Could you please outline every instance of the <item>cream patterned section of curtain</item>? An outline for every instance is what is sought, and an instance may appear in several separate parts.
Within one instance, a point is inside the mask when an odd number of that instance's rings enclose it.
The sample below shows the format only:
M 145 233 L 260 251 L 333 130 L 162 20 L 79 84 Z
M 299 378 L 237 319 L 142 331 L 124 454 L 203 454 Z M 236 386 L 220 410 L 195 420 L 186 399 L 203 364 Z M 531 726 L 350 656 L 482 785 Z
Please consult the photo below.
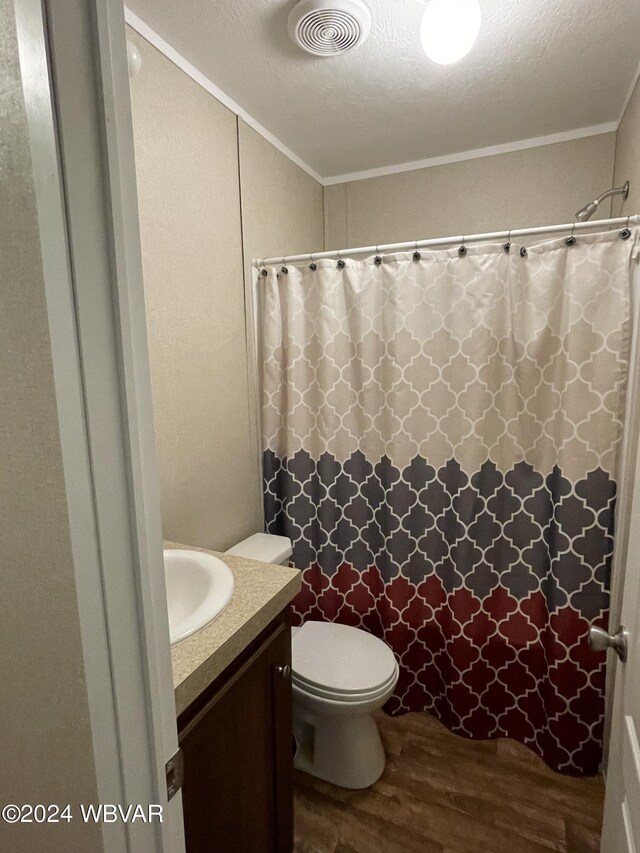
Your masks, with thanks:
M 522 458 L 543 474 L 559 463 L 574 480 L 598 465 L 612 474 L 622 427 L 620 397 L 624 391 L 628 338 L 630 245 L 614 235 L 607 238 L 587 236 L 569 252 L 562 239 L 527 249 L 527 259 L 520 258 L 516 246 L 508 256 L 501 247 L 471 247 L 462 259 L 455 250 L 432 253 L 430 258 L 415 263 L 409 255 L 386 256 L 382 265 L 346 260 L 342 271 L 331 261 L 318 261 L 318 271 L 291 267 L 286 276 L 272 269 L 263 289 L 264 400 L 263 423 L 265 446 L 279 456 L 291 456 L 302 447 L 316 457 L 327 451 L 343 462 L 358 448 L 372 461 L 386 454 L 395 466 L 405 467 L 418 453 L 439 467 L 455 456 L 463 467 L 472 472 L 488 457 L 504 472 Z M 612 428 L 618 441 L 610 442 Z
M 508 735 L 529 743 L 556 768 L 587 772 L 596 770 L 600 753 L 604 662 L 585 645 L 589 621 L 604 624 L 607 612 L 616 470 L 622 433 L 630 331 L 630 274 L 637 237 L 623 241 L 616 232 L 581 237 L 570 247 L 561 239 L 525 247 L 471 246 L 463 257 L 456 249 L 363 260 L 317 261 L 315 267 L 269 268 L 260 281 L 263 353 L 263 416 L 266 518 L 269 530 L 292 536 L 295 562 L 304 572 L 304 588 L 296 606 L 301 618 L 336 619 L 374 631 L 393 645 L 403 670 L 391 711 L 431 709 L 459 733 L 477 737 Z

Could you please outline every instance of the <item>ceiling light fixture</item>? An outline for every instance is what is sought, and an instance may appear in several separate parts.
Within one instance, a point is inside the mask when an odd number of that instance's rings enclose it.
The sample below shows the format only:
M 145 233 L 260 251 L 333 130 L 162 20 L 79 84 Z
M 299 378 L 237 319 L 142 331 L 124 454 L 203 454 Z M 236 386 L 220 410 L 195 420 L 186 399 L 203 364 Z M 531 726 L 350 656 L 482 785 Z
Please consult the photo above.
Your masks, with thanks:
M 479 34 L 481 22 L 481 12 L 478 0 L 429 0 L 422 18 L 420 30 L 420 37 L 423 49 L 429 58 L 436 63 L 446 65 L 459 61 L 470 51 Z

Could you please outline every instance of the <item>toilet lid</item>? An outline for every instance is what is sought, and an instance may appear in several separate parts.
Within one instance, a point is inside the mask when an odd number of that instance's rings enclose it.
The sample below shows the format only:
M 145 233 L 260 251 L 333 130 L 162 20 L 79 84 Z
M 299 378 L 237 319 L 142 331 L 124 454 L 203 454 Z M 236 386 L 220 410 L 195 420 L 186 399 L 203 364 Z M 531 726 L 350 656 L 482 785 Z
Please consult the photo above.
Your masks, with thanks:
M 369 692 L 389 682 L 396 674 L 396 662 L 392 651 L 383 641 L 360 629 L 339 624 L 308 621 L 292 636 L 292 670 L 300 680 L 327 690 L 345 694 Z

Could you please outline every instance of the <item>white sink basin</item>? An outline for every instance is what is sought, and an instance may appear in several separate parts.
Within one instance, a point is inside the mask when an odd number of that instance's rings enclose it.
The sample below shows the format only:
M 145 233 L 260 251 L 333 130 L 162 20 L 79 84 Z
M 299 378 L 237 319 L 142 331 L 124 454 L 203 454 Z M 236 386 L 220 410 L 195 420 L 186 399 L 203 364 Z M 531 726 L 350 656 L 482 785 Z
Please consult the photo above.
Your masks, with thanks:
M 164 551 L 164 560 L 170 635 L 170 643 L 173 645 L 198 631 L 218 616 L 228 604 L 232 596 L 234 588 L 234 577 L 231 571 L 223 561 L 209 554 L 190 550 L 169 549 Z

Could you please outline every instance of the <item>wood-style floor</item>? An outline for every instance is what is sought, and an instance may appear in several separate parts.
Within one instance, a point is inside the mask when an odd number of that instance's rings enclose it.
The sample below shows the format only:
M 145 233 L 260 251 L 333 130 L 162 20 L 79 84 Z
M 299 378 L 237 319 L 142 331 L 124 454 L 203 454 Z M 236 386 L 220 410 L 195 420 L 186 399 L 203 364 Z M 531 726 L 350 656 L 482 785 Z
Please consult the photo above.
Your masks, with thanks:
M 387 754 L 387 766 L 381 779 L 370 790 L 350 791 L 336 787 L 297 771 L 295 786 L 295 853 L 505 853 L 598 853 L 604 793 L 602 778 L 575 779 L 555 773 L 527 748 L 511 740 L 473 741 L 458 737 L 429 715 L 415 713 L 392 719 L 381 713 L 378 719 Z

